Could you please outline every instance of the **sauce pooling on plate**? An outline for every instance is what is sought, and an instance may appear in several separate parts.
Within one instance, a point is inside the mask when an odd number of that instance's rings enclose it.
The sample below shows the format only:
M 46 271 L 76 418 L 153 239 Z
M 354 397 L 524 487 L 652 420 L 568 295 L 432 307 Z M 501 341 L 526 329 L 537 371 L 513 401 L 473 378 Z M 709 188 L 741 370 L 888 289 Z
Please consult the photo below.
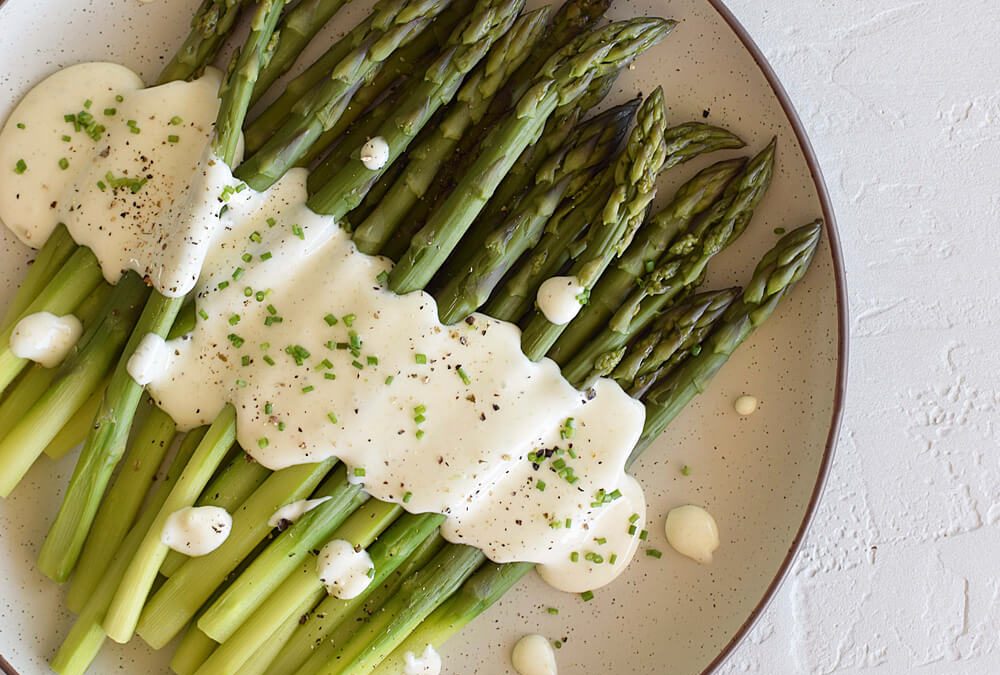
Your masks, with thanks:
M 337 222 L 306 207 L 306 170 L 295 169 L 264 193 L 242 184 L 208 149 L 217 102 L 217 72 L 196 81 L 143 89 L 135 74 L 113 64 L 84 64 L 53 75 L 27 95 L 0 134 L 0 161 L 10 163 L 11 171 L 0 171 L 0 216 L 27 244 L 39 246 L 61 220 L 80 244 L 91 246 L 110 282 L 132 268 L 165 295 L 194 297 L 198 319 L 192 334 L 160 344 L 151 341 L 128 371 L 148 386 L 160 406 L 185 430 L 212 421 L 228 403 L 236 408 L 238 442 L 260 463 L 274 470 L 335 456 L 347 464 L 349 477 L 374 497 L 399 504 L 413 513 L 436 512 L 447 516 L 441 532 L 449 541 L 477 546 L 496 562 L 533 561 L 550 585 L 575 593 L 603 586 L 620 574 L 635 552 L 646 509 L 641 488 L 623 469 L 643 426 L 644 409 L 611 380 L 601 380 L 585 393 L 571 387 L 552 360 L 532 362 L 521 353 L 519 328 L 477 313 L 453 327 L 440 324 L 435 300 L 423 291 L 398 296 L 382 286 L 391 263 L 360 253 Z M 33 211 L 41 193 L 56 206 L 42 214 Z M 23 139 L 19 121 L 40 135 L 36 144 Z M 61 169 L 62 144 L 77 149 Z M 10 200 L 13 194 L 32 195 L 28 200 Z

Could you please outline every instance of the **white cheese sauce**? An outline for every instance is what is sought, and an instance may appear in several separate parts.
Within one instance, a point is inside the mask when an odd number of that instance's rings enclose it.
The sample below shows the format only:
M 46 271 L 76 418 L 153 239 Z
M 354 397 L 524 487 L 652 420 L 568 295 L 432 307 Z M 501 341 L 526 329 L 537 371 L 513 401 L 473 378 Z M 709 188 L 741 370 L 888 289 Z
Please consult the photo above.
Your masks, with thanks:
M 715 520 L 708 511 L 701 507 L 693 505 L 686 505 L 672 509 L 665 520 L 665 531 L 668 542 L 676 551 L 702 564 L 712 563 L 713 555 L 720 545 L 719 529 Z
M 316 499 L 300 500 L 287 504 L 278 509 L 267 522 L 270 527 L 286 526 L 296 522 L 306 513 L 313 510 L 332 498 L 328 496 Z
M 548 640 L 543 636 L 535 634 L 523 636 L 515 645 L 511 655 L 512 666 L 519 675 L 557 675 L 557 668 L 554 651 Z
M 551 277 L 540 285 L 536 297 L 536 302 L 540 311 L 549 322 L 558 325 L 568 324 L 578 314 L 582 307 L 579 296 L 584 290 L 576 277 L 572 276 Z
M 389 146 L 386 140 L 381 136 L 377 136 L 370 139 L 362 146 L 359 157 L 363 165 L 368 169 L 374 171 L 382 169 L 388 161 L 390 152 Z
M 169 515 L 165 521 L 161 535 L 161 542 L 171 549 L 192 557 L 207 555 L 223 544 L 230 534 L 232 526 L 232 517 L 224 508 L 213 506 L 203 506 L 201 507 L 185 507 Z
M 37 312 L 24 317 L 16 324 L 10 338 L 10 348 L 14 356 L 36 362 L 48 369 L 60 364 L 76 344 L 83 332 L 82 324 L 77 317 L 72 315 L 58 316 L 48 312 Z
M 337 223 L 306 208 L 306 170 L 294 169 L 267 192 L 258 193 L 234 180 L 228 167 L 207 151 L 217 105 L 217 72 L 196 81 L 138 90 L 138 78 L 116 65 L 87 63 L 53 75 L 26 96 L 0 134 L 0 161 L 11 163 L 24 154 L 28 168 L 22 173 L 0 170 L 0 216 L 27 242 L 39 245 L 62 218 L 76 241 L 92 247 L 110 280 L 126 268 L 141 271 L 160 292 L 173 296 L 194 290 L 199 318 L 193 333 L 161 345 L 150 342 L 130 370 L 183 430 L 211 422 L 228 402 L 237 409 L 237 441 L 260 463 L 272 470 L 337 456 L 373 497 L 398 503 L 413 513 L 436 512 L 447 516 L 441 532 L 448 541 L 476 546 L 496 562 L 533 561 L 551 585 L 573 593 L 610 583 L 634 554 L 646 511 L 643 494 L 623 468 L 644 424 L 644 408 L 611 380 L 600 380 L 588 393 L 574 390 L 551 360 L 532 362 L 521 353 L 519 328 L 478 314 L 455 326 L 440 325 L 435 300 L 424 292 L 397 296 L 380 285 L 391 263 L 360 253 Z M 80 109 L 90 99 L 90 111 L 117 105 L 97 143 L 61 118 Z M 77 151 L 65 172 L 57 165 L 62 133 L 70 134 Z M 146 181 L 136 193 L 126 186 L 112 190 L 103 178 L 108 173 Z M 43 134 L 34 145 L 20 138 L 19 120 Z M 56 201 L 57 207 L 36 214 L 21 204 Z
M 155 379 L 163 377 L 170 363 L 170 349 L 162 337 L 153 333 L 143 336 L 126 365 L 126 370 L 132 379 L 138 384 L 144 386 Z
M 405 653 L 404 658 L 405 662 L 404 675 L 440 675 L 442 668 L 442 660 L 438 652 L 434 649 L 433 645 L 428 644 L 420 655 L 415 654 L 409 651 Z
M 348 600 L 358 597 L 370 584 L 374 576 L 374 565 L 366 549 L 357 549 L 347 540 L 337 539 L 329 542 L 321 549 L 317 559 L 317 574 L 326 587 L 328 594 L 339 599 Z
M 734 408 L 737 413 L 742 416 L 751 416 L 757 409 L 759 402 L 756 397 L 749 395 L 742 395 L 735 400 L 734 404 Z

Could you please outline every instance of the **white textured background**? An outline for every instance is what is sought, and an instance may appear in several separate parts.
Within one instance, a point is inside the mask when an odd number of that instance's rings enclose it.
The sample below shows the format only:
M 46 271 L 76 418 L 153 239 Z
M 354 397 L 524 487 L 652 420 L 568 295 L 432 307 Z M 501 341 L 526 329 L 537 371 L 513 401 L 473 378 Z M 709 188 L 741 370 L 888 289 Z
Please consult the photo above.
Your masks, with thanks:
M 852 363 L 844 426 L 833 473 L 818 516 L 788 580 L 748 640 L 721 670 L 720 674 L 851 673 L 954 675 L 1000 673 L 1000 324 L 1000 1 L 994 0 L 729 0 L 729 4 L 767 55 L 796 104 L 814 144 L 833 197 L 846 255 L 852 322 Z

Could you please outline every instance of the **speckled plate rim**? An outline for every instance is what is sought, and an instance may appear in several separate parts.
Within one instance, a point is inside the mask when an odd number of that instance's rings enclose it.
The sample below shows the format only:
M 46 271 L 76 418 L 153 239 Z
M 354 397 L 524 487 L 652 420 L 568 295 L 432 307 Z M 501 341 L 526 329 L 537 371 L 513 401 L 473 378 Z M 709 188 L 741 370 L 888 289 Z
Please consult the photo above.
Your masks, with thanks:
M 810 172 L 823 213 L 824 228 L 830 248 L 833 266 L 837 311 L 838 343 L 837 348 L 837 372 L 833 406 L 826 445 L 814 488 L 800 527 L 777 573 L 751 614 L 718 655 L 704 670 L 702 675 L 709 675 L 727 660 L 755 625 L 782 585 L 809 529 L 824 491 L 840 434 L 846 390 L 849 358 L 849 342 L 847 284 L 839 233 L 829 193 L 817 158 L 800 117 L 788 94 L 770 63 L 744 26 L 721 0 L 706 0 L 735 34 L 755 62 L 771 88 L 788 120 Z M 5 675 L 20 675 L 16 669 L 0 653 L 0 671 Z M 8 1 L 0 0 L 0 7 Z
M 707 0 L 708 4 L 721 16 L 751 56 L 768 83 L 786 116 L 808 166 L 822 209 L 825 233 L 830 247 L 835 287 L 838 335 L 837 354 L 837 370 L 833 406 L 826 444 L 815 485 L 800 526 L 776 575 L 747 619 L 717 656 L 703 671 L 702 675 L 710 675 L 728 659 L 752 629 L 769 605 L 784 582 L 815 516 L 819 502 L 824 492 L 840 434 L 847 383 L 849 356 L 849 317 L 846 275 L 840 238 L 830 196 L 816 155 L 800 117 L 788 94 L 770 63 L 744 26 L 721 0 Z

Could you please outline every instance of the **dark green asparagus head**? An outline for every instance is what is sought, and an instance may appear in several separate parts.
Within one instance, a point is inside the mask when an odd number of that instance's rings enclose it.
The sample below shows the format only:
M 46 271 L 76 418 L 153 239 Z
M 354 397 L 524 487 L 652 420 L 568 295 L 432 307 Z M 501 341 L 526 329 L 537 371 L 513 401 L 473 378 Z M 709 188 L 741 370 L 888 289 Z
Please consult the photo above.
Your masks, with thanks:
M 664 136 L 667 148 L 667 157 L 662 170 L 666 171 L 701 154 L 726 149 L 736 149 L 744 147 L 745 143 L 737 136 L 726 129 L 698 122 L 689 122 L 669 128 Z
M 743 302 L 755 327 L 759 325 L 773 313 L 778 303 L 788 290 L 802 278 L 812 261 L 821 237 L 822 221 L 818 220 L 785 234 L 772 250 L 767 253 L 758 265 L 751 281 L 747 286 L 743 296 Z
M 204 0 L 192 20 L 190 33 L 177 53 L 160 74 L 158 81 L 162 83 L 195 77 L 212 61 L 226 38 L 232 29 L 243 7 L 250 4 L 250 0 Z

